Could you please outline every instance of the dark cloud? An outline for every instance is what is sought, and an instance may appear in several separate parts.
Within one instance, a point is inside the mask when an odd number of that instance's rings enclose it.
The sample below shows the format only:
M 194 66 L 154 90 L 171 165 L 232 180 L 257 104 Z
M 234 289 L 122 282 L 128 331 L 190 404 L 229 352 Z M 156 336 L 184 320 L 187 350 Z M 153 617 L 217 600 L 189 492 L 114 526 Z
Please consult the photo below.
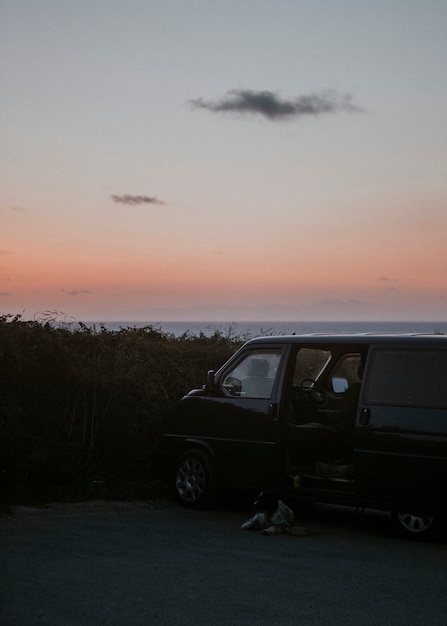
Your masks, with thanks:
M 258 91 L 238 89 L 229 91 L 220 99 L 216 101 L 206 101 L 201 98 L 189 101 L 195 108 L 202 108 L 214 112 L 221 113 L 232 112 L 251 115 L 261 115 L 271 120 L 285 120 L 297 117 L 345 111 L 360 111 L 361 109 L 351 103 L 351 97 L 347 95 L 341 96 L 331 91 L 300 96 L 293 99 L 283 99 L 277 94 L 271 91 Z
M 387 276 L 381 276 L 376 279 L 379 282 L 397 282 L 398 279 L 389 277 Z
M 0 292 L 0 296 L 3 297 L 9 297 L 11 294 L 8 292 Z
M 152 197 L 137 195 L 123 194 L 125 195 L 111 195 L 111 199 L 115 202 L 130 205 L 151 204 L 154 205 L 164 205 L 165 203 L 156 197 Z
M 62 292 L 68 294 L 66 295 L 75 296 L 83 294 L 87 294 L 91 293 L 90 291 L 86 290 L 67 290 L 63 289 Z

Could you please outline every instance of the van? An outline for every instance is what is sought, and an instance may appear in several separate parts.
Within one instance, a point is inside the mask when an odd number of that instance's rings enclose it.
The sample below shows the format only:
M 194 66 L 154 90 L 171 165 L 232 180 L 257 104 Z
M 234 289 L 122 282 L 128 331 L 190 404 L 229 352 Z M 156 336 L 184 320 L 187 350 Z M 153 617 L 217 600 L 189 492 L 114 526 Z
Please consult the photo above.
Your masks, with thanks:
M 163 421 L 159 460 L 162 477 L 173 485 L 176 496 L 182 505 L 197 508 L 211 505 L 219 490 L 246 489 L 274 489 L 284 497 L 291 496 L 310 501 L 365 507 L 389 511 L 402 532 L 413 538 L 425 538 L 442 526 L 447 512 L 447 335 L 365 335 L 304 335 L 259 337 L 248 341 L 216 372 L 208 372 L 206 386 L 190 392 L 168 412 Z

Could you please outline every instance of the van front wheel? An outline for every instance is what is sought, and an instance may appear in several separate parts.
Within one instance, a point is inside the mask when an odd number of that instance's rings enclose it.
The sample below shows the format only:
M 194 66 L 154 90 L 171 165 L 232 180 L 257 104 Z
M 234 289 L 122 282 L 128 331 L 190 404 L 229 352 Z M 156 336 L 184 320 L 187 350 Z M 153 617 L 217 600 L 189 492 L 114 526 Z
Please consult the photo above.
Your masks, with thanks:
M 217 492 L 215 474 L 213 464 L 208 454 L 199 450 L 188 450 L 180 456 L 175 464 L 174 475 L 174 484 L 175 494 L 179 502 L 184 506 L 190 508 L 205 508 L 210 506 L 214 501 Z
M 434 515 L 420 512 L 393 512 L 392 515 L 394 522 L 401 533 L 408 538 L 415 540 L 427 540 L 433 537 L 438 529 L 438 520 Z

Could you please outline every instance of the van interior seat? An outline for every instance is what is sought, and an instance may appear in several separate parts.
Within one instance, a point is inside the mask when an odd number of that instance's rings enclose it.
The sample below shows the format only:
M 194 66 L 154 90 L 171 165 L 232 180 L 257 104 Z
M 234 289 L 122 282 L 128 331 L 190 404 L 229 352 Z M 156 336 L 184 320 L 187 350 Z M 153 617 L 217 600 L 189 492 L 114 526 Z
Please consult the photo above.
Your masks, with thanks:
M 270 397 L 274 380 L 268 377 L 270 366 L 267 359 L 259 358 L 251 358 L 248 364 L 247 375 L 242 381 L 242 391 L 246 397 L 255 397 L 266 398 Z

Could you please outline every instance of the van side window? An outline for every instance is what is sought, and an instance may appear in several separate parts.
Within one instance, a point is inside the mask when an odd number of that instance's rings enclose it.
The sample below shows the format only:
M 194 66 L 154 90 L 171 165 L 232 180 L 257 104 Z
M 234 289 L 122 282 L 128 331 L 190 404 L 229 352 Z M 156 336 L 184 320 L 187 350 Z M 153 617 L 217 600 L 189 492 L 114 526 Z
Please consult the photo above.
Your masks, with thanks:
M 234 367 L 225 374 L 221 387 L 225 395 L 236 397 L 255 398 L 270 398 L 277 374 L 281 356 L 281 350 L 255 350 L 244 353 L 242 360 L 237 363 Z
M 406 406 L 447 408 L 447 351 L 418 349 L 396 350 L 375 350 L 369 367 L 368 382 L 366 389 L 365 402 L 369 404 L 377 404 Z
M 353 353 L 351 354 L 345 354 L 340 358 L 331 372 L 331 378 L 341 378 L 346 380 L 348 386 L 360 383 L 359 370 L 362 359 L 361 353 Z
M 294 370 L 293 381 L 293 386 L 299 386 L 302 380 L 307 379 L 316 380 L 331 358 L 331 351 L 317 348 L 306 348 L 302 347 L 297 353 Z

